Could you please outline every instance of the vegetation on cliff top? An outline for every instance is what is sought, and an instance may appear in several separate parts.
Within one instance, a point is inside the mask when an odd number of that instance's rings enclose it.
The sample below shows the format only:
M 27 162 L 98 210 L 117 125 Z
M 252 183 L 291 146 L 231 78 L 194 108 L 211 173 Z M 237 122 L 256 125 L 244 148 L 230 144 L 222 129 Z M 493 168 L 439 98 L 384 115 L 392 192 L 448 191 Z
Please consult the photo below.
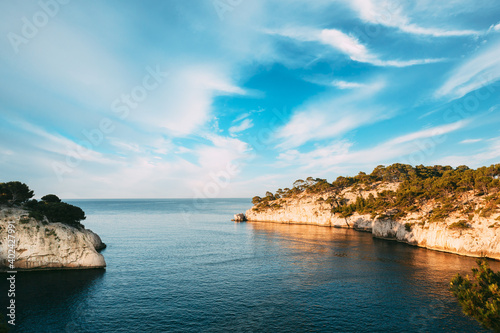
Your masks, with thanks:
M 428 218 L 430 222 L 442 220 L 454 212 L 458 211 L 472 219 L 474 211 L 483 217 L 487 217 L 496 212 L 500 204 L 500 164 L 479 168 L 475 170 L 465 166 L 454 168 L 447 166 L 425 166 L 421 165 L 414 167 L 404 164 L 394 164 L 386 167 L 381 165 L 375 168 L 371 174 L 361 172 L 355 177 L 339 177 L 330 184 L 326 179 L 309 177 L 305 180 L 300 179 L 295 181 L 292 188 L 279 189 L 274 194 L 268 191 L 264 197 L 254 197 L 252 201 L 257 211 L 266 209 L 281 208 L 282 198 L 292 198 L 302 194 L 320 194 L 325 203 L 330 204 L 332 213 L 344 218 L 351 216 L 356 212 L 360 214 L 371 214 L 373 218 L 377 217 L 381 218 L 390 217 L 397 220 L 404 218 L 409 212 L 417 212 L 426 203 L 430 201 L 435 202 L 435 207 Z M 399 183 L 397 190 L 382 190 L 363 198 L 360 192 L 374 190 L 382 183 Z M 348 188 L 357 195 L 357 199 L 353 202 L 346 199 L 343 195 L 343 191 Z M 482 197 L 485 203 L 484 207 L 477 207 L 473 201 L 473 197 Z
M 81 208 L 61 201 L 56 195 L 52 194 L 46 195 L 39 201 L 32 199 L 34 193 L 26 184 L 16 181 L 13 182 L 0 183 L 0 205 L 6 205 L 12 207 L 18 207 L 23 208 L 29 211 L 29 216 L 43 222 L 45 221 L 44 216 L 51 223 L 59 222 L 67 225 L 79 228 L 84 228 L 80 222 L 86 218 L 85 214 Z
M 460 303 L 465 314 L 474 318 L 484 327 L 500 333 L 500 273 L 492 271 L 485 260 L 477 259 L 478 268 L 472 268 L 473 276 L 472 280 L 468 275 L 465 278 L 458 274 L 453 278 L 450 284 L 450 290 Z

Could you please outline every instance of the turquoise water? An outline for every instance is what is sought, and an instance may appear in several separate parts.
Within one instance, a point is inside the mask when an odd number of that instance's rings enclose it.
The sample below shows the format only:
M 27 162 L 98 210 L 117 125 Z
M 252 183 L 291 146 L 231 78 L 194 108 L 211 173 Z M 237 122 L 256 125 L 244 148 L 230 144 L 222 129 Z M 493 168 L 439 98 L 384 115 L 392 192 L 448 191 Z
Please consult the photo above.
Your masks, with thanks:
M 475 259 L 412 247 L 404 244 L 372 238 L 371 234 L 349 230 L 300 225 L 287 225 L 268 223 L 234 223 L 230 221 L 234 213 L 243 212 L 251 206 L 249 199 L 217 199 L 202 201 L 178 200 L 91 200 L 69 201 L 85 209 L 87 217 L 83 224 L 100 235 L 108 247 L 103 253 L 108 265 L 106 270 L 55 271 L 17 273 L 17 323 L 15 332 L 374 332 L 473 332 L 482 330 L 475 322 L 463 316 L 458 305 L 447 291 L 448 281 L 458 272 L 467 273 L 475 263 Z M 3 278 L 0 290 L 7 290 Z M 492 266 L 499 270 L 499 264 L 493 261 Z

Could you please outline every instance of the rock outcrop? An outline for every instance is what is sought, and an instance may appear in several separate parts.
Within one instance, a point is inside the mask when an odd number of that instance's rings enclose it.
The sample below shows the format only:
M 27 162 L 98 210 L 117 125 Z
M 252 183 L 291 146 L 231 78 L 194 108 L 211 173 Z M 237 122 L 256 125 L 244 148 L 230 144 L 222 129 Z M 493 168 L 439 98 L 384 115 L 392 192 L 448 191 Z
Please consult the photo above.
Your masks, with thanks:
M 90 230 L 86 229 L 79 229 L 60 223 L 44 223 L 28 217 L 28 212 L 18 208 L 0 208 L 0 270 L 7 270 L 9 265 L 8 259 L 9 247 L 8 236 L 9 222 L 13 222 L 15 233 L 10 234 L 16 239 L 15 250 L 16 255 L 14 264 L 15 270 L 58 269 L 104 268 L 106 265 L 103 255 L 97 252 L 105 247 L 99 236 Z
M 237 214 L 235 214 L 234 217 L 233 221 L 238 222 L 242 222 L 246 221 L 246 217 L 245 214 L 241 213 Z
M 246 211 L 245 216 L 248 221 L 254 221 L 284 223 L 309 224 L 332 227 L 351 228 L 372 233 L 374 237 L 396 240 L 420 247 L 463 255 L 479 257 L 483 256 L 500 260 L 500 214 L 496 212 L 487 218 L 475 213 L 465 217 L 459 214 L 453 214 L 441 221 L 429 222 L 427 218 L 435 207 L 431 203 L 425 206 L 403 218 L 396 220 L 386 216 L 377 216 L 354 214 L 347 218 L 342 218 L 337 214 L 333 214 L 330 206 L 325 200 L 327 195 L 321 194 L 310 194 L 306 192 L 291 198 L 281 198 L 274 206 L 262 208 L 257 205 Z M 376 191 L 355 191 L 348 187 L 341 195 L 353 203 L 357 196 L 367 197 L 371 193 L 375 193 L 384 190 L 397 188 L 398 183 L 380 184 Z M 474 199 L 479 207 L 482 203 L 479 197 Z

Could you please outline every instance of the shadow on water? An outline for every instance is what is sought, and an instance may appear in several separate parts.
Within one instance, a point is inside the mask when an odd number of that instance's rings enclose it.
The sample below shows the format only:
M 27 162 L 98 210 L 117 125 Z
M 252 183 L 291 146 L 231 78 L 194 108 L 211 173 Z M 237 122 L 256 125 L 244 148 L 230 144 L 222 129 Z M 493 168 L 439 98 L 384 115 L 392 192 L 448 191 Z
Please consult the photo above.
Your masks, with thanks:
M 289 326 L 287 332 L 299 327 L 316 331 L 340 330 L 365 331 L 380 330 L 388 332 L 464 331 L 474 332 L 482 331 L 476 322 L 462 315 L 460 307 L 448 290 L 449 281 L 457 273 L 467 274 L 475 264 L 476 258 L 429 250 L 394 241 L 373 238 L 371 234 L 345 229 L 328 228 L 309 225 L 302 225 L 252 222 L 247 224 L 254 234 L 253 240 L 258 248 L 266 248 L 267 252 L 279 254 L 273 261 L 288 262 L 288 267 L 294 267 L 294 273 L 290 274 L 280 291 L 273 295 L 273 301 L 280 300 L 287 304 L 293 303 L 304 304 L 300 318 L 296 318 L 283 307 L 273 307 L 273 315 L 268 317 L 266 325 L 273 324 L 277 327 Z M 329 318 L 322 316 L 323 325 L 312 324 L 318 322 L 315 313 L 329 313 Z M 500 267 L 500 262 L 490 261 L 491 267 L 497 271 Z M 281 324 L 271 322 L 278 317 L 284 318 Z
M 47 271 L 17 272 L 16 277 L 16 290 L 15 294 L 16 314 L 16 326 L 11 332 L 70 332 L 75 333 L 80 331 L 78 327 L 87 306 L 94 296 L 94 291 L 100 283 L 105 273 L 104 269 L 91 269 L 87 270 L 69 270 Z M 0 290 L 5 291 L 9 290 L 6 278 L 10 275 L 1 272 Z M 2 309 L 7 305 L 8 299 L 2 297 Z

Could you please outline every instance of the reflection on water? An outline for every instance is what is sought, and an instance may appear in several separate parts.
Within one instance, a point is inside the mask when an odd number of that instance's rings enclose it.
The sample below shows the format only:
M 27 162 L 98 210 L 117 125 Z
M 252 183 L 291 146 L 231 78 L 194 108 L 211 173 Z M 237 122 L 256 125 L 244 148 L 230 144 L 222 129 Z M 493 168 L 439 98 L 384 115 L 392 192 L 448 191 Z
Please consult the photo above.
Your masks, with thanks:
M 324 255 L 341 258 L 345 257 L 354 258 L 358 261 L 367 262 L 373 261 L 386 263 L 393 262 L 414 269 L 421 269 L 444 273 L 452 271 L 453 275 L 457 272 L 469 272 L 471 267 L 475 265 L 476 259 L 412 246 L 402 243 L 375 238 L 370 233 L 357 231 L 350 229 L 333 228 L 310 225 L 285 224 L 275 223 L 251 222 L 247 223 L 254 233 L 254 241 L 258 242 L 257 246 L 278 246 L 284 249 L 288 249 L 290 253 L 295 253 L 298 260 L 302 262 L 310 257 L 312 262 Z M 500 269 L 500 261 L 489 260 L 490 266 L 496 270 Z
M 89 270 L 67 270 L 49 271 L 17 272 L 16 277 L 16 323 L 15 332 L 41 332 L 40 328 L 33 331 L 32 327 L 39 327 L 40 317 L 45 323 L 46 331 L 59 332 L 79 332 L 78 327 L 86 319 L 82 314 L 86 312 L 86 308 L 95 296 L 94 290 L 99 289 L 99 285 L 105 273 L 104 269 L 93 269 Z M 0 290 L 7 290 L 5 274 L 1 274 Z M 1 307 L 7 306 L 4 300 Z
M 279 251 L 281 259 L 296 267 L 300 267 L 301 274 L 295 276 L 287 282 L 289 291 L 311 289 L 317 293 L 317 303 L 313 302 L 312 306 L 325 309 L 325 304 L 330 304 L 329 313 L 339 315 L 336 319 L 338 330 L 350 327 L 354 330 L 372 328 L 376 330 L 390 330 L 426 331 L 443 330 L 449 331 L 472 330 L 480 330 L 475 323 L 462 315 L 455 300 L 448 291 L 448 283 L 456 273 L 469 274 L 477 259 L 414 247 L 406 244 L 373 238 L 371 234 L 352 230 L 303 225 L 252 222 L 248 223 L 254 232 L 254 241 L 257 247 L 266 247 L 271 251 Z M 343 322 L 342 317 L 358 320 L 362 318 L 362 326 Z M 500 271 L 500 262 L 490 261 L 491 268 Z M 363 316 L 347 315 L 352 312 L 361 312 Z M 325 300 L 321 292 L 330 296 Z
M 448 282 L 457 272 L 468 273 L 475 264 L 475 259 L 418 248 L 395 242 L 375 239 L 368 233 L 314 226 L 265 223 L 231 223 L 232 213 L 249 209 L 249 199 L 214 199 L 201 209 L 188 200 L 161 200 L 91 200 L 72 203 L 83 208 L 87 215 L 85 225 L 99 234 L 108 246 L 104 253 L 108 266 L 106 270 L 54 271 L 18 273 L 16 300 L 18 319 L 15 332 L 94 332 L 337 332 L 477 332 L 481 330 L 475 322 L 462 315 L 459 307 L 447 290 Z M 2 276 L 0 290 L 6 290 L 6 281 Z M 496 261 L 492 268 L 500 269 Z

